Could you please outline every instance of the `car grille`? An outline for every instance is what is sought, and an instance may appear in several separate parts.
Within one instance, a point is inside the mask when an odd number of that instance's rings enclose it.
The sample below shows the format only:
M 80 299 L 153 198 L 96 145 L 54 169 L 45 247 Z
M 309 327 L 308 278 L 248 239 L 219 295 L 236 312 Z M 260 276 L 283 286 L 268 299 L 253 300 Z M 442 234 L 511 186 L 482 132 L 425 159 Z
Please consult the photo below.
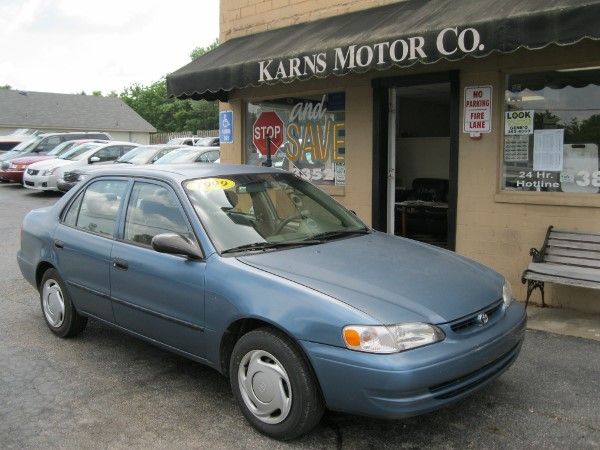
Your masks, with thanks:
M 79 174 L 75 172 L 66 172 L 63 177 L 64 181 L 69 182 L 74 182 L 78 181 L 78 178 Z
M 30 186 L 35 186 L 35 183 L 29 181 L 25 181 L 25 185 Z
M 28 169 L 27 172 L 30 175 L 37 175 L 39 172 L 39 170 L 32 169 Z
M 495 302 L 491 305 L 473 314 L 455 321 L 450 324 L 451 328 L 454 332 L 461 333 L 471 331 L 476 328 L 480 328 L 483 326 L 477 317 L 484 312 L 487 316 L 489 321 L 492 321 L 501 311 L 503 300 L 501 299 Z

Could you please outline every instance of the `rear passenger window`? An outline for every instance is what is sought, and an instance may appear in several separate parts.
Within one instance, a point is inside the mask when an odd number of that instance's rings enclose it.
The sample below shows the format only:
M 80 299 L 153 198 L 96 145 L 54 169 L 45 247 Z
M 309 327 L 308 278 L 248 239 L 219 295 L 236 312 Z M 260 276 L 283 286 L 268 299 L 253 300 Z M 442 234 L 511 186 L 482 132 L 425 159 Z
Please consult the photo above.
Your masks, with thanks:
M 63 223 L 68 226 L 75 227 L 76 225 L 77 219 L 79 212 L 83 195 L 79 194 L 77 198 L 70 206 L 63 218 Z
M 83 195 L 76 221 L 76 227 L 86 231 L 108 236 L 112 236 L 114 231 L 114 227 L 121 200 L 126 191 L 127 185 L 127 181 L 113 180 L 101 180 L 93 183 L 86 189 Z M 66 216 L 70 216 L 70 209 Z M 76 204 L 74 203 L 71 208 Z
M 138 182 L 134 185 L 129 202 L 126 218 L 124 240 L 150 246 L 152 238 L 156 235 L 164 233 L 177 233 L 194 241 L 194 238 L 180 204 L 174 194 L 167 188 L 154 184 Z

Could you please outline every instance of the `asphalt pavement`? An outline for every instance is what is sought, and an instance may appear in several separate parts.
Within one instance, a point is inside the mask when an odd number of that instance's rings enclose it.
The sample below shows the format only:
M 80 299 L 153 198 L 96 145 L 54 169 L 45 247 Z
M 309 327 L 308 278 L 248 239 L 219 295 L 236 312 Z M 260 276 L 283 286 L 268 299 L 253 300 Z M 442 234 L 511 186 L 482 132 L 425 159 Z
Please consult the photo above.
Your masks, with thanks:
M 58 339 L 47 330 L 40 310 L 38 293 L 21 277 L 16 261 L 21 219 L 29 210 L 54 203 L 59 196 L 29 191 L 15 185 L 0 184 L 0 191 L 0 333 L 0 448 L 253 448 L 477 448 L 600 448 L 600 342 L 528 330 L 522 353 L 512 368 L 482 391 L 451 407 L 419 417 L 394 421 L 377 420 L 329 412 L 314 432 L 292 443 L 281 443 L 262 436 L 246 423 L 233 398 L 226 379 L 213 370 L 165 351 L 92 321 L 81 336 L 66 340 Z

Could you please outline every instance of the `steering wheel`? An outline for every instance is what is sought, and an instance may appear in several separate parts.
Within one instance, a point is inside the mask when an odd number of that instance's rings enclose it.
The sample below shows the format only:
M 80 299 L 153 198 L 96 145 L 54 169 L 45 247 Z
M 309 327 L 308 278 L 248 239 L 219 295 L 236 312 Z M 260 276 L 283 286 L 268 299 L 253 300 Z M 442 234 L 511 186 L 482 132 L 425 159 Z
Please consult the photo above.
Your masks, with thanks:
M 282 220 L 282 221 L 277 228 L 274 233 L 276 235 L 280 233 L 286 225 L 293 221 L 294 220 L 298 219 L 302 219 L 302 215 L 300 214 L 296 214 L 298 215 L 291 216 L 287 218 Z

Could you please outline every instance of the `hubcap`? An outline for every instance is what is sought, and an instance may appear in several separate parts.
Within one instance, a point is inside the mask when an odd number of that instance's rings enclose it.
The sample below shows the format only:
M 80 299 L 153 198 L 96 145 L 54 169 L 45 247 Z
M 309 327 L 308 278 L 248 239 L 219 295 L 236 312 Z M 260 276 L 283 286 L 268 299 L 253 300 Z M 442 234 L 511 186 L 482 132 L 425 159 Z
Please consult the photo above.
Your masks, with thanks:
M 49 279 L 43 284 L 42 295 L 42 302 L 44 314 L 48 322 L 52 327 L 57 328 L 61 326 L 64 320 L 64 314 L 65 310 L 63 293 L 58 283 L 54 279 Z
M 254 350 L 247 353 L 242 359 L 238 371 L 238 381 L 241 394 L 245 404 L 255 417 L 268 424 L 276 424 L 282 422 L 289 414 L 292 402 L 292 394 L 290 381 L 286 371 L 279 361 L 271 354 L 262 350 Z

